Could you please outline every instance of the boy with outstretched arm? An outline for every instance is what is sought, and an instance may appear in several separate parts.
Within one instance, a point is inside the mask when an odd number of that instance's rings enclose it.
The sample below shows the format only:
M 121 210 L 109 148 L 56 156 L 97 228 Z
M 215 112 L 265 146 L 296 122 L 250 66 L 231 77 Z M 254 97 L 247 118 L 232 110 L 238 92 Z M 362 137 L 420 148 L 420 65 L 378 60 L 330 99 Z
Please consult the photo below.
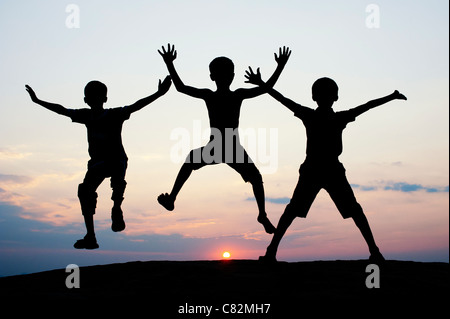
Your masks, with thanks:
M 331 78 L 320 78 L 312 85 L 312 97 L 318 106 L 315 110 L 296 103 L 285 97 L 274 89 L 268 86 L 262 81 L 260 73 L 254 74 L 250 69 L 249 82 L 266 89 L 270 95 L 293 112 L 295 116 L 302 120 L 306 128 L 307 140 L 306 158 L 300 169 L 300 174 L 298 182 L 291 199 L 280 219 L 271 243 L 267 248 L 265 256 L 259 257 L 262 261 L 276 262 L 276 254 L 281 240 L 287 229 L 296 217 L 301 217 L 305 218 L 317 194 L 322 188 L 326 190 L 336 205 L 343 218 L 351 217 L 361 232 L 368 246 L 370 253 L 370 262 L 379 263 L 385 260 L 377 246 L 367 219 L 360 205 L 356 200 L 352 189 L 346 177 L 345 170 L 338 158 L 343 150 L 342 133 L 348 123 L 355 121 L 356 117 L 373 108 L 397 99 L 406 100 L 405 96 L 396 91 L 391 94 L 346 111 L 336 112 L 332 109 L 333 105 L 338 99 L 338 86 Z
M 73 246 L 78 249 L 95 249 L 99 247 L 95 234 L 93 217 L 95 213 L 97 198 L 96 190 L 106 177 L 111 177 L 112 199 L 114 203 L 111 213 L 112 223 L 111 229 L 116 233 L 126 229 L 121 206 L 126 185 L 125 176 L 128 159 L 122 144 L 121 132 L 124 121 L 128 119 L 132 113 L 141 109 L 166 93 L 171 85 L 171 80 L 168 75 L 163 82 L 159 81 L 157 92 L 130 105 L 116 108 L 106 109 L 102 106 L 107 100 L 107 86 L 100 81 L 91 81 L 84 88 L 84 101 L 91 108 L 75 109 L 68 109 L 61 105 L 40 100 L 30 86 L 25 85 L 32 101 L 58 114 L 69 117 L 72 121 L 86 126 L 89 147 L 88 151 L 90 158 L 85 178 L 78 188 L 78 194 L 87 232 L 83 239 L 78 240 Z
M 215 90 L 194 88 L 183 83 L 176 71 L 173 62 L 178 57 L 174 47 L 169 44 L 166 50 L 163 46 L 162 51 L 158 51 L 164 59 L 176 89 L 180 92 L 205 101 L 208 112 L 211 130 L 211 137 L 209 143 L 203 147 L 191 151 L 181 168 L 176 179 L 171 193 L 161 194 L 158 198 L 158 202 L 169 211 L 174 210 L 174 203 L 179 192 L 193 171 L 212 164 L 226 163 L 241 175 L 245 182 L 250 182 L 253 188 L 254 195 L 259 209 L 258 222 L 262 224 L 267 233 L 273 233 L 275 228 L 268 218 L 265 209 L 265 197 L 262 176 L 240 143 L 238 132 L 239 121 L 241 105 L 244 100 L 256 97 L 266 92 L 261 88 L 252 88 L 248 89 L 242 88 L 232 91 L 230 86 L 234 78 L 234 64 L 229 58 L 223 57 L 216 58 L 209 64 L 211 80 L 215 82 L 217 89 Z M 278 64 L 274 73 L 267 82 L 267 86 L 274 86 L 289 58 L 291 51 L 285 47 L 279 49 L 279 55 L 275 54 L 275 59 Z

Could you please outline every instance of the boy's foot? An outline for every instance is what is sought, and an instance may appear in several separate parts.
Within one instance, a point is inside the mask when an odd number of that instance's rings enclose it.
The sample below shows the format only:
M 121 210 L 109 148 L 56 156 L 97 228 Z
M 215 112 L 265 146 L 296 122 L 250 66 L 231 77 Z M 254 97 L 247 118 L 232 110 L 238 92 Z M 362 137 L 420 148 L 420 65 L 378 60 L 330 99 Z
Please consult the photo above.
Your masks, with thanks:
M 385 259 L 381 253 L 380 253 L 378 249 L 376 252 L 372 252 L 369 258 L 369 262 L 373 263 L 374 264 L 381 264 L 385 262 Z
M 170 196 L 168 193 L 163 194 L 159 195 L 157 199 L 160 204 L 169 211 L 173 211 L 174 209 L 174 201 Z
M 74 248 L 79 249 L 95 249 L 99 248 L 99 246 L 96 240 L 95 236 L 90 236 L 86 235 L 83 239 L 77 240 L 75 244 L 74 243 Z
M 123 213 L 120 207 L 113 207 L 111 213 L 112 223 L 111 227 L 112 231 L 117 232 L 123 231 L 124 230 L 126 226 L 123 217 Z
M 257 221 L 263 225 L 266 232 L 266 233 L 271 234 L 273 234 L 274 233 L 276 229 L 267 217 L 267 215 L 265 214 L 260 214 L 257 219 Z
M 261 256 L 259 257 L 259 261 L 265 264 L 274 264 L 278 262 L 276 258 L 277 257 L 271 256 L 264 255 L 266 256 Z

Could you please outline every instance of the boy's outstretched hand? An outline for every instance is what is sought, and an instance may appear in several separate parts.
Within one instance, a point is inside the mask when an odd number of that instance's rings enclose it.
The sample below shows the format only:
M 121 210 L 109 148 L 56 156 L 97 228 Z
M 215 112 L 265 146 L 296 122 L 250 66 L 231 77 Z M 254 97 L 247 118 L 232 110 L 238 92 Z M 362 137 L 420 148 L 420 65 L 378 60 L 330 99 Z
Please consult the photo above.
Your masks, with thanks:
M 169 89 L 172 83 L 171 78 L 170 76 L 166 76 L 166 77 L 161 83 L 161 80 L 159 80 L 158 88 L 158 92 L 162 94 L 160 95 L 163 95 L 168 92 Z
M 261 86 L 265 84 L 262 79 L 261 77 L 260 68 L 257 69 L 257 73 L 254 73 L 254 72 L 251 67 L 248 68 L 250 69 L 246 71 L 245 78 L 248 80 L 244 82 L 256 85 Z
M 405 96 L 402 94 L 397 90 L 395 90 L 393 94 L 394 99 L 407 100 L 406 96 Z
M 25 85 L 26 89 L 29 94 L 32 101 L 34 102 L 38 101 L 38 99 L 34 91 L 29 85 Z
M 171 46 L 169 43 L 167 49 L 167 52 L 163 45 L 162 48 L 162 53 L 159 49 L 158 51 L 159 53 L 163 58 L 163 59 L 166 64 L 169 63 L 173 62 L 176 58 L 178 56 L 173 44 L 171 48 Z
M 274 53 L 275 59 L 278 64 L 285 65 L 287 62 L 291 54 L 291 50 L 287 47 L 283 46 L 283 48 L 280 47 L 279 49 L 279 53 L 278 57 L 276 53 Z

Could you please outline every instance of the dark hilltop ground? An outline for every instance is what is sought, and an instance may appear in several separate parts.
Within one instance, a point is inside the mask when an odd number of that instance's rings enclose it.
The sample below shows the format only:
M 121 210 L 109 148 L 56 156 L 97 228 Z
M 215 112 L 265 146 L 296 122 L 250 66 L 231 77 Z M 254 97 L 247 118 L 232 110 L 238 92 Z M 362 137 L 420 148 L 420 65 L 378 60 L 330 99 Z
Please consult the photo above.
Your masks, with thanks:
M 11 308 L 16 315 L 25 313 L 74 317 L 78 314 L 89 318 L 112 313 L 118 318 L 120 313 L 138 313 L 140 318 L 297 318 L 313 315 L 320 318 L 325 316 L 372 317 L 379 316 L 391 318 L 395 315 L 405 318 L 422 314 L 430 318 L 440 317 L 447 312 L 449 296 L 449 263 L 427 263 L 404 261 L 388 261 L 379 267 L 379 288 L 367 288 L 366 283 L 367 278 L 376 274 L 372 271 L 365 272 L 369 261 L 364 260 L 342 261 L 284 262 L 268 265 L 255 260 L 224 260 L 220 261 L 151 261 L 83 267 L 79 269 L 80 288 L 66 288 L 66 278 L 72 274 L 63 269 L 32 274 L 0 278 L 0 298 L 3 312 Z

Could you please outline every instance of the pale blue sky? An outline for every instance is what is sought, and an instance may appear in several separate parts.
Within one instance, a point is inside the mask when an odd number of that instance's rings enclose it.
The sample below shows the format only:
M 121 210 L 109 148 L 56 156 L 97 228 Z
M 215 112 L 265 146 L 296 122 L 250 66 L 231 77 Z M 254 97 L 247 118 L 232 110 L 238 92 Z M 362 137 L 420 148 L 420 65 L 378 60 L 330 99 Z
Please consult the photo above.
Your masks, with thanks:
M 175 44 L 178 54 L 175 65 L 185 83 L 198 87 L 215 88 L 209 77 L 208 64 L 215 56 L 224 55 L 234 60 L 236 76 L 232 88 L 245 87 L 244 72 L 248 66 L 260 67 L 264 78 L 268 78 L 276 66 L 273 54 L 282 45 L 290 46 L 293 53 L 275 88 L 284 95 L 307 106 L 315 107 L 310 92 L 312 83 L 319 77 L 330 76 L 341 88 L 335 110 L 350 108 L 398 89 L 408 97 L 408 102 L 396 101 L 361 116 L 344 132 L 344 153 L 341 157 L 351 183 L 363 186 L 355 189 L 355 193 L 368 214 L 388 258 L 448 261 L 449 44 L 448 1 L 285 1 L 2 1 L 0 5 L 0 137 L 0 202 L 6 205 L 0 219 L 2 230 L 10 222 L 16 227 L 33 228 L 37 239 L 20 237 L 21 231 L 0 235 L 0 249 L 9 268 L 0 274 L 13 273 L 24 251 L 47 251 L 50 255 L 63 248 L 70 258 L 84 258 L 82 252 L 72 252 L 71 245 L 84 231 L 75 188 L 82 180 L 88 158 L 85 128 L 32 103 L 24 89 L 25 84 L 31 85 L 40 98 L 75 108 L 83 108 L 83 87 L 91 79 L 102 80 L 109 88 L 107 107 L 123 106 L 156 91 L 158 80 L 168 73 L 157 49 L 169 42 Z M 148 258 L 157 250 L 159 258 L 170 258 L 168 246 L 160 243 L 165 240 L 185 245 L 177 259 L 215 259 L 213 252 L 227 246 L 227 241 L 243 249 L 238 258 L 255 258 L 264 251 L 271 237 L 261 233 L 256 221 L 256 203 L 247 199 L 252 197 L 251 189 L 232 171 L 223 166 L 209 167 L 195 175 L 183 189 L 176 214 L 167 215 L 154 200 L 160 192 L 169 191 L 180 165 L 171 161 L 170 151 L 177 142 L 169 139 L 174 129 L 182 128 L 192 132 L 196 122 L 204 129 L 209 128 L 204 102 L 181 95 L 173 87 L 165 96 L 136 114 L 124 125 L 123 140 L 130 160 L 127 175 L 128 184 L 124 206 L 129 219 L 127 233 L 116 235 L 109 232 L 110 189 L 107 181 L 99 188 L 99 244 L 108 247 L 109 260 L 96 256 L 97 263 L 128 259 L 124 251 L 137 252 L 129 259 Z M 277 171 L 263 175 L 268 199 L 268 213 L 276 224 L 285 205 L 269 203 L 290 198 L 298 176 L 298 168 L 305 156 L 305 135 L 302 123 L 281 105 L 266 95 L 243 103 L 240 126 L 244 129 L 277 129 Z M 342 220 L 326 194 L 321 195 L 310 219 L 296 221 L 280 251 L 281 256 L 290 260 L 325 258 L 364 258 L 367 253 L 355 226 Z M 379 6 L 380 28 L 369 29 L 366 25 L 366 8 L 371 2 Z M 68 29 L 66 6 L 72 2 L 80 8 L 80 28 Z M 57 247 L 47 241 L 45 233 L 52 238 L 65 237 L 68 241 Z M 393 187 L 399 183 L 419 186 L 413 191 Z M 205 247 L 202 239 L 214 243 L 202 255 L 196 247 Z M 419 249 L 411 244 L 418 240 L 428 244 Z M 337 254 L 328 254 L 331 246 Z M 426 192 L 435 187 L 439 192 Z

